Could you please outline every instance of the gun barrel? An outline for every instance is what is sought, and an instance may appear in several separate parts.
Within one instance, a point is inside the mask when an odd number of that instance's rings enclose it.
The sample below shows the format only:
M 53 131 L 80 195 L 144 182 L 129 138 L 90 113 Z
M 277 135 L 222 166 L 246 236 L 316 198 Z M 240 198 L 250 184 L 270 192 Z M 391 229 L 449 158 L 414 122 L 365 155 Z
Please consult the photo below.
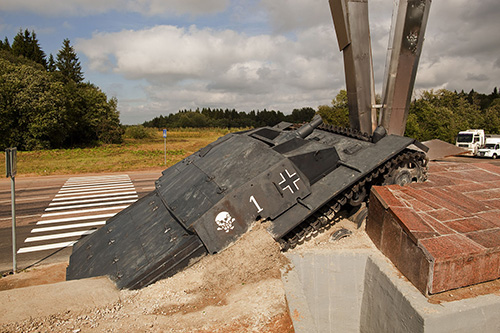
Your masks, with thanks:
M 310 123 L 304 125 L 297 130 L 298 135 L 302 138 L 305 138 L 312 133 L 312 131 L 320 125 L 323 123 L 321 116 L 317 115 L 316 115 Z

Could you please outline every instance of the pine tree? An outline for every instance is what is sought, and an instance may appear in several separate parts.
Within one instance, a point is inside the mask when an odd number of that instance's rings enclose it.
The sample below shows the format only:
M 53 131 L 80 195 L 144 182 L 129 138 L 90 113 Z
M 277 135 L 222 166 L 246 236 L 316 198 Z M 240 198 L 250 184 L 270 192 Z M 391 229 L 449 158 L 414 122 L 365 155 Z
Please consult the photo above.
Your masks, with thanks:
M 64 39 L 62 49 L 58 52 L 56 64 L 57 68 L 62 75 L 64 83 L 71 80 L 77 83 L 82 82 L 84 78 L 82 70 L 81 65 L 78 58 L 76 53 L 71 45 L 69 39 Z
M 46 56 L 44 52 L 41 48 L 37 39 L 36 34 L 34 31 L 30 33 L 27 29 L 23 32 L 21 29 L 18 33 L 14 38 L 11 49 L 13 54 L 17 56 L 22 56 L 26 58 L 34 61 L 41 64 L 47 69 L 47 65 Z
M 54 58 L 52 54 L 50 54 L 49 57 L 47 68 L 48 71 L 50 72 L 54 72 L 58 69 L 57 68 Z
M 7 37 L 5 37 L 3 43 L 1 40 L 0 43 L 0 50 L 4 50 L 9 51 L 11 50 L 11 47 L 9 41 Z

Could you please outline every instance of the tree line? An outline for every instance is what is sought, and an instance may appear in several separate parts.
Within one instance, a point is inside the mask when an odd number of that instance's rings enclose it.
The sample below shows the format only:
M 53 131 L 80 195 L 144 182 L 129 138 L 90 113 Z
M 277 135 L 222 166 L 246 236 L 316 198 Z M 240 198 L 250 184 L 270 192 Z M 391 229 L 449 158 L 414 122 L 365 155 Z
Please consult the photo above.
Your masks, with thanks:
M 47 58 L 40 45 L 35 32 L 26 30 L 18 32 L 11 45 L 7 37 L 0 41 L 0 149 L 15 146 L 20 150 L 49 149 L 92 145 L 98 143 L 110 143 L 121 142 L 123 130 L 120 124 L 116 98 L 109 98 L 96 86 L 89 82 L 84 82 L 84 75 L 77 55 L 69 39 L 65 39 L 55 58 L 51 55 Z
M 473 90 L 467 93 L 463 91 L 459 92 L 442 89 L 435 91 L 423 91 L 419 97 L 413 100 L 410 106 L 405 135 L 423 141 L 434 139 L 439 139 L 453 144 L 459 131 L 474 128 L 481 128 L 490 134 L 500 134 L 500 95 L 496 86 L 491 94 L 478 93 Z M 250 127 L 273 126 L 282 121 L 296 123 L 309 122 L 317 112 L 321 115 L 325 123 L 342 127 L 349 127 L 349 115 L 347 95 L 346 90 L 341 90 L 329 105 L 320 105 L 317 110 L 307 107 L 296 109 L 289 115 L 285 115 L 280 111 L 268 110 L 245 112 L 227 109 L 213 109 L 207 108 L 192 110 L 182 110 L 176 113 L 165 116 L 161 115 L 143 123 L 144 127 L 166 128 L 187 127 Z
M 454 144 L 458 132 L 469 129 L 484 129 L 487 134 L 500 134 L 500 95 L 496 86 L 490 94 L 479 93 L 473 90 L 468 93 L 442 89 L 435 91 L 423 91 L 418 98 L 414 99 L 410 105 L 405 132 L 405 136 L 411 137 L 421 141 L 425 141 L 433 139 L 438 139 Z M 329 105 L 319 106 L 318 113 L 322 115 L 324 122 L 343 127 L 349 126 L 347 98 L 347 92 L 343 89 Z
M 251 112 L 237 111 L 234 109 L 205 108 L 193 110 L 181 110 L 177 113 L 166 116 L 161 115 L 143 123 L 143 127 L 168 128 L 195 127 L 205 127 L 237 128 L 252 127 L 273 126 L 278 123 L 284 121 L 295 123 L 300 123 L 310 121 L 317 111 L 310 107 L 305 107 L 300 109 L 294 109 L 290 115 L 285 115 L 282 111 L 268 110 L 252 110 Z

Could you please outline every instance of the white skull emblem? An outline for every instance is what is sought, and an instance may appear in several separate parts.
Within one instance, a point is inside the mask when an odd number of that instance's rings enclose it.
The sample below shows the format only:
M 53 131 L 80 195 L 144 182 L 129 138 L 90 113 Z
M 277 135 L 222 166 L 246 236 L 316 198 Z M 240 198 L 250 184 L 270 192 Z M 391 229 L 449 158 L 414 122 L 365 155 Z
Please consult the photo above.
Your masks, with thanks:
M 224 212 L 221 212 L 216 216 L 215 221 L 218 226 L 217 230 L 222 230 L 226 232 L 226 233 L 235 228 L 233 224 L 235 220 L 228 212 L 222 211 Z

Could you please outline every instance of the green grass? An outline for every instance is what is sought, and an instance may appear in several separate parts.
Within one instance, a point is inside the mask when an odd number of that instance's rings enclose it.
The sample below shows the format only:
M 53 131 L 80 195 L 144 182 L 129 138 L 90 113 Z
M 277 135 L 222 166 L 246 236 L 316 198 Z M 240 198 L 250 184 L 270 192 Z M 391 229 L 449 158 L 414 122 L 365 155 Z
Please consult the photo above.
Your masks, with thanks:
M 27 152 L 17 151 L 17 176 L 29 176 L 110 172 L 118 172 L 164 168 L 169 167 L 220 137 L 231 131 L 226 129 L 208 128 L 210 129 L 173 129 L 168 131 L 167 142 L 167 165 L 165 163 L 163 131 L 147 129 L 149 133 L 148 138 L 142 139 L 134 139 L 126 136 L 123 144 L 113 145 L 106 145 L 90 148 L 62 149 L 52 150 L 26 151 Z M 5 151 L 0 153 L 0 172 L 5 176 Z

